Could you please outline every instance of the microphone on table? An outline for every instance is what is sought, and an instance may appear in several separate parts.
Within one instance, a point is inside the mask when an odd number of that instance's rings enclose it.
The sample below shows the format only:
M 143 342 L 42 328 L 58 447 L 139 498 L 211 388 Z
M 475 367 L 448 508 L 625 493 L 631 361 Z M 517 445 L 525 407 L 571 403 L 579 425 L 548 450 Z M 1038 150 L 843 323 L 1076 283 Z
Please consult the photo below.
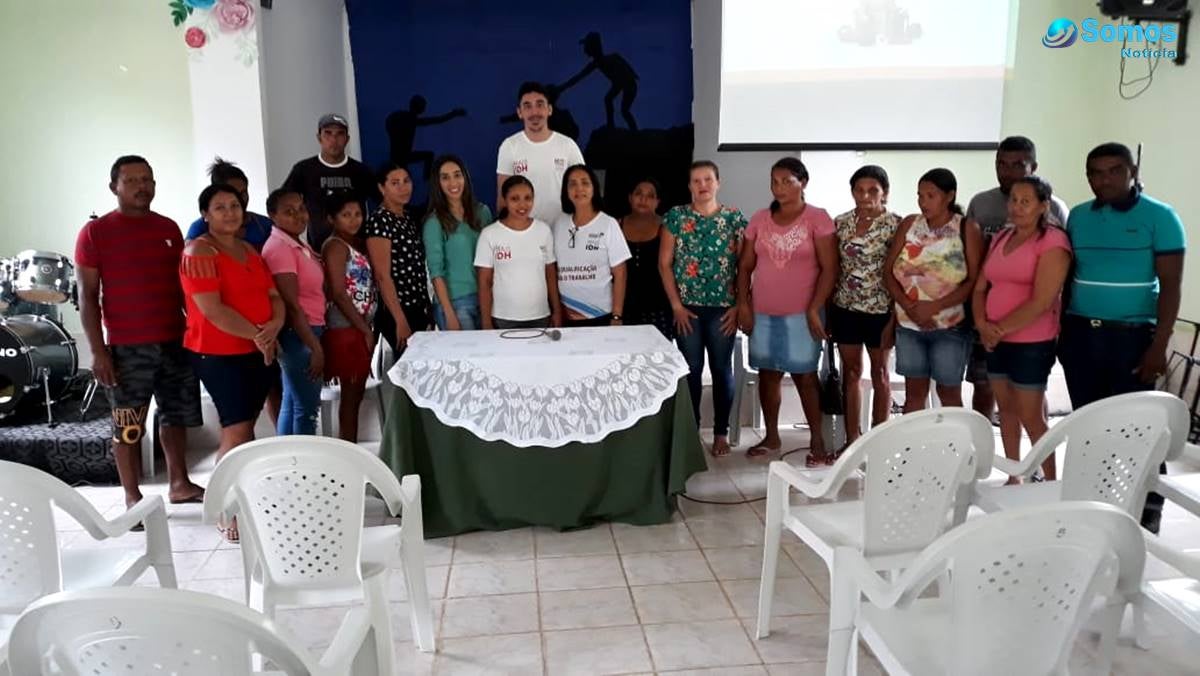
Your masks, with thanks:
M 545 332 L 545 335 L 552 341 L 557 341 L 561 340 L 562 334 L 558 329 L 550 329 Z

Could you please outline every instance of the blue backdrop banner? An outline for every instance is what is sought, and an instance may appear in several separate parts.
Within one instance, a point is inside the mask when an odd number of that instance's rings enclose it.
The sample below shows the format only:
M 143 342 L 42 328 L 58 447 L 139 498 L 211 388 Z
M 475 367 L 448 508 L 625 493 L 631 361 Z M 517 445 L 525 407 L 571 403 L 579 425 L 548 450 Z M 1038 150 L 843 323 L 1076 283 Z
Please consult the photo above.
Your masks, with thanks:
M 619 216 L 628 210 L 626 195 L 638 177 L 651 176 L 663 183 L 662 209 L 687 200 L 686 179 L 693 148 L 690 4 L 688 0 L 509 2 L 486 0 L 347 0 L 363 161 L 374 167 L 391 157 L 409 166 L 415 184 L 414 203 L 424 202 L 427 191 L 425 176 L 435 155 L 451 153 L 465 158 L 478 198 L 494 206 L 497 150 L 502 140 L 522 128 L 515 115 L 517 87 L 532 79 L 550 87 L 555 111 L 550 127 L 575 139 L 589 164 L 601 174 L 608 210 Z

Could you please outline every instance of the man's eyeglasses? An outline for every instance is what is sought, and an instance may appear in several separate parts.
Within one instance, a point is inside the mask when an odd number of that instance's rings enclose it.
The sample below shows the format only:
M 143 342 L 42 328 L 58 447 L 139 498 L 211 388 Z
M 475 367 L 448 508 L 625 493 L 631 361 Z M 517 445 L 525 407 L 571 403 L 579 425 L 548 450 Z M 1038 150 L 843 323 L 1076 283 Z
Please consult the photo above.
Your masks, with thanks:
M 576 236 L 579 228 L 572 227 L 569 232 L 568 248 L 574 249 L 576 246 Z

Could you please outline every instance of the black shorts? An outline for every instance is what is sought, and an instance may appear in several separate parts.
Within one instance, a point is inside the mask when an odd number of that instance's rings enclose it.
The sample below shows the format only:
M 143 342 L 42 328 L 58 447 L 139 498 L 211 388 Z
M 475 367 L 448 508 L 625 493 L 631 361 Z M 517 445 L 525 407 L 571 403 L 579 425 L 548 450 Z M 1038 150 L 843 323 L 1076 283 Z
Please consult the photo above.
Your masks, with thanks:
M 835 343 L 846 345 L 864 345 L 872 350 L 881 347 L 883 333 L 892 317 L 891 313 L 873 314 L 845 309 L 833 304 L 829 316 L 829 324 Z
M 989 381 L 988 365 L 989 361 L 988 354 L 982 343 L 977 332 L 974 332 L 974 342 L 971 354 L 968 361 L 965 380 L 976 385 L 985 384 Z
M 212 355 L 191 353 L 192 364 L 196 374 L 213 400 L 222 428 L 241 423 L 256 421 L 262 411 L 268 393 L 280 379 L 278 363 L 264 364 L 263 355 L 257 351 L 249 354 L 233 355 Z
M 1025 390 L 1044 391 L 1047 387 L 1048 377 L 1056 358 L 1056 340 L 1029 343 L 1000 342 L 992 352 L 986 354 L 987 367 L 989 378 L 993 380 L 1006 380 L 1015 388 Z
M 155 399 L 162 424 L 183 427 L 193 427 L 202 425 L 199 388 L 187 353 L 179 342 L 109 346 L 117 385 L 112 388 L 105 388 L 112 412 L 114 442 L 130 445 L 139 444 L 144 436 L 148 422 L 146 418 L 151 396 Z

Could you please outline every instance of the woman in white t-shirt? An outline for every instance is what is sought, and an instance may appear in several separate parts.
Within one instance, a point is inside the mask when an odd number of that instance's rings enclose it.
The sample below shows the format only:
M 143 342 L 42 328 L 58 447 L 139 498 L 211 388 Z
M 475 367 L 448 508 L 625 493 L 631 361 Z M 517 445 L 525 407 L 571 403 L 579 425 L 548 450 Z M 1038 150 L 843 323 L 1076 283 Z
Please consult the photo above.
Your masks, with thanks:
M 601 211 L 603 204 L 597 189 L 598 181 L 593 171 L 582 163 L 569 167 L 563 177 L 561 198 L 563 212 L 554 225 L 554 245 L 563 315 L 565 326 L 604 326 L 621 324 L 626 284 L 626 262 L 631 255 L 617 220 Z
M 480 234 L 474 263 L 477 268 L 481 323 L 484 330 L 561 326 L 562 320 L 557 281 L 553 235 L 548 224 L 531 217 L 534 200 L 533 186 L 528 179 L 516 174 L 505 180 L 501 188 L 499 220 L 485 228 Z

